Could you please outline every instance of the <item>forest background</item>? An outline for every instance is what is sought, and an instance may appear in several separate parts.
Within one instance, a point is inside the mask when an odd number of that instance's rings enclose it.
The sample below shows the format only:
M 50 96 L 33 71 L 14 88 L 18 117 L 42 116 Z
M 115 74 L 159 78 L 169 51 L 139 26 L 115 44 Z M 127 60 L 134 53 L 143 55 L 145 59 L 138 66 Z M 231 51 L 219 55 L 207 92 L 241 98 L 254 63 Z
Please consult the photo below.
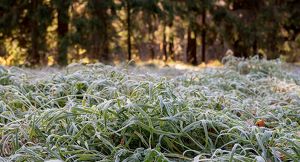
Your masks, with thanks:
M 133 59 L 137 61 L 162 60 L 166 62 L 179 61 L 194 65 L 221 59 L 228 50 L 232 51 L 235 56 L 242 57 L 250 57 L 258 54 L 268 59 L 280 58 L 289 62 L 299 62 L 300 38 L 300 1 L 294 0 L 161 0 L 13 0 L 0 0 L 0 64 L 5 65 L 48 66 L 63 66 L 75 62 L 91 63 L 100 62 L 111 64 Z

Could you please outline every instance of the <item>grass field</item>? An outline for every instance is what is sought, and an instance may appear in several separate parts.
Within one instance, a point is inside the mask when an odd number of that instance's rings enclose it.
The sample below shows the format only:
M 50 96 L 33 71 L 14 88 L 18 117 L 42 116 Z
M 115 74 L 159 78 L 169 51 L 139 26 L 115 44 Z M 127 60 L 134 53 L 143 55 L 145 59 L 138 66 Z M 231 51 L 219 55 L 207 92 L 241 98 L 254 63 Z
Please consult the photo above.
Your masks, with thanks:
M 135 162 L 144 161 L 148 162 L 157 161 L 250 161 L 264 162 L 279 161 L 300 161 L 300 76 L 283 69 L 284 64 L 277 61 L 259 60 L 255 58 L 248 60 L 240 60 L 236 58 L 229 57 L 224 59 L 226 63 L 225 67 L 215 68 L 207 68 L 196 70 L 177 70 L 170 67 L 159 69 L 155 67 L 107 66 L 99 64 L 81 66 L 77 65 L 70 66 L 63 70 L 46 71 L 40 72 L 12 67 L 0 69 L 0 161 L 41 161 L 55 159 L 62 161 L 120 161 Z

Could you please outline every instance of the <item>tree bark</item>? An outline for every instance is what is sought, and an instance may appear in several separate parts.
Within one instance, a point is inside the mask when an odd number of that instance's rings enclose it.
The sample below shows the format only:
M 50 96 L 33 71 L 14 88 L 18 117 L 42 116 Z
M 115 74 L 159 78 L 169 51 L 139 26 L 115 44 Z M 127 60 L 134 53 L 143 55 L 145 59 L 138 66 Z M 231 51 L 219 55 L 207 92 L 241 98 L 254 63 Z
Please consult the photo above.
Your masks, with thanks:
M 175 61 L 175 57 L 174 46 L 174 36 L 171 32 L 171 36 L 169 36 L 168 50 L 168 54 L 173 61 Z M 173 22 L 170 22 L 169 25 L 170 30 L 173 26 Z
M 131 49 L 131 7 L 130 0 L 127 0 L 127 21 L 126 19 L 127 25 L 127 46 L 128 58 L 129 62 L 132 58 Z
M 100 37 L 102 33 L 96 28 L 98 27 L 94 27 L 92 30 L 91 35 L 92 33 L 91 38 L 92 43 L 91 41 L 92 46 L 91 44 L 91 49 L 89 53 L 90 53 L 91 57 L 94 59 L 100 60 L 101 54 L 100 50 L 101 40 L 100 40 L 101 38 Z
M 69 42 L 67 36 L 69 30 L 68 28 L 68 24 L 69 18 L 68 11 L 70 4 L 69 0 L 65 0 L 61 2 L 61 6 L 57 6 L 57 10 L 58 18 L 57 16 L 58 24 L 57 30 L 58 36 L 58 54 L 56 62 L 57 62 L 59 66 L 64 66 L 68 64 L 67 54 L 68 52 L 68 46 Z
M 90 44 L 91 44 L 89 53 L 91 57 L 92 58 L 97 60 L 100 62 L 108 63 L 110 62 L 109 49 L 109 22 L 110 16 L 107 12 L 110 6 L 109 4 L 106 4 L 107 2 L 96 0 L 90 0 L 89 3 L 90 11 L 92 16 L 91 19 L 91 26 L 92 24 L 90 39 Z
M 202 62 L 206 63 L 206 11 L 207 10 L 203 9 L 202 18 L 202 23 L 203 27 L 201 35 L 202 41 Z
M 102 55 L 102 60 L 105 62 L 109 62 L 111 61 L 111 57 L 109 55 L 109 39 L 108 34 L 109 36 L 108 31 L 108 25 L 106 21 L 105 22 L 104 26 L 103 39 L 102 46 L 103 50 Z
M 166 26 L 164 23 L 163 30 L 163 38 L 162 45 L 163 43 L 162 48 L 163 55 L 166 57 L 164 59 L 166 63 L 168 60 L 167 48 L 166 35 Z
M 252 46 L 253 50 L 253 55 L 257 55 L 258 53 L 257 39 L 255 35 L 255 38 L 253 44 L 253 48 Z
M 175 56 L 174 47 L 174 40 L 173 35 L 170 39 L 169 46 L 169 51 L 168 49 L 169 53 L 168 51 L 169 55 L 174 62 L 176 60 Z
M 109 20 L 108 20 L 110 15 L 107 14 L 107 9 L 104 9 L 100 12 L 102 13 L 98 16 L 100 16 L 100 20 L 102 21 L 103 31 L 102 35 L 103 35 L 101 46 L 102 47 L 101 56 L 99 61 L 104 61 L 102 62 L 109 63 L 111 61 L 111 57 L 109 55 L 109 27 L 110 23 L 109 25 Z
M 36 65 L 40 65 L 41 61 L 40 63 L 41 60 L 38 48 L 39 44 L 38 39 L 39 35 L 38 31 L 39 31 L 38 27 L 38 23 L 37 18 L 36 16 L 32 16 L 35 14 L 32 14 L 31 21 L 31 46 L 29 50 L 29 55 L 27 59 L 27 62 L 28 60 L 30 66 Z M 31 11 L 33 13 L 35 13 L 38 7 L 39 0 L 32 0 Z
M 154 34 L 153 25 L 151 23 L 152 20 L 150 16 L 149 27 L 148 33 L 149 32 L 148 34 L 150 35 L 150 47 L 151 59 L 154 60 L 155 58 L 155 52 L 154 45 L 155 47 L 154 43 L 155 45 L 154 40 L 155 35 Z
M 198 64 L 197 59 L 197 46 L 196 37 L 196 33 L 192 31 L 192 30 L 189 26 L 188 30 L 187 51 L 186 50 L 187 56 L 187 62 L 193 64 L 191 65 L 196 65 Z

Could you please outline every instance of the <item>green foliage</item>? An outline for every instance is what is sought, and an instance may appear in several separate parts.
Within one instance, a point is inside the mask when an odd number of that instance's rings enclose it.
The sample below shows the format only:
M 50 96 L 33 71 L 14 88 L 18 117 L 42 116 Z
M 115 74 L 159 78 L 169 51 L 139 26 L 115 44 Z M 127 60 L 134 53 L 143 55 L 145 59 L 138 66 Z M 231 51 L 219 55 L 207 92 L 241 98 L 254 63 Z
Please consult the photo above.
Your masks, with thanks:
M 248 60 L 243 60 L 239 58 L 228 57 L 224 59 L 225 67 L 216 69 L 205 69 L 201 71 L 191 71 L 185 74 L 174 77 L 163 77 L 153 71 L 147 74 L 137 68 L 113 67 L 100 64 L 78 65 L 69 66 L 64 70 L 51 74 L 49 72 L 39 73 L 38 78 L 33 76 L 30 72 L 16 68 L 1 69 L 1 78 L 6 78 L 11 81 L 0 85 L 0 141 L 0 155 L 4 160 L 13 161 L 42 161 L 52 159 L 58 159 L 64 161 L 174 161 L 256 161 L 297 161 L 299 157 L 299 137 L 300 77 L 281 69 L 281 62 L 261 60 L 255 57 Z M 240 60 L 249 66 L 248 72 L 244 74 L 239 74 Z M 263 118 L 266 124 L 258 127 L 255 122 Z M 167 76 L 170 71 L 166 71 L 162 76 Z

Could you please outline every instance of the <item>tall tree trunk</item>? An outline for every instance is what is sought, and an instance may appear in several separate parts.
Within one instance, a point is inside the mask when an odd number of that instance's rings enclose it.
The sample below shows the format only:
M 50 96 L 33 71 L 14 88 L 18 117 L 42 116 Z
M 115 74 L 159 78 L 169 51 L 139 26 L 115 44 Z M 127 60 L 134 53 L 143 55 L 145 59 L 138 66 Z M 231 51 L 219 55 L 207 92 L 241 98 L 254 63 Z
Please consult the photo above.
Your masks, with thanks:
M 102 54 L 102 58 L 103 62 L 107 63 L 111 61 L 111 57 L 109 55 L 109 45 L 108 30 L 108 25 L 106 20 L 104 23 L 103 39 L 102 46 L 103 51 Z
M 148 30 L 150 37 L 150 47 L 151 59 L 154 60 L 155 58 L 155 54 L 154 43 L 154 39 L 155 35 L 154 34 L 153 25 L 151 24 L 152 20 L 150 16 L 149 21 L 150 19 L 149 24 L 149 30 Z
M 163 30 L 163 41 L 162 42 L 163 46 L 162 44 L 163 55 L 166 57 L 164 58 L 166 63 L 168 60 L 167 48 L 166 35 L 166 26 L 164 23 Z
M 101 56 L 101 60 L 98 61 L 104 61 L 102 62 L 109 63 L 111 61 L 111 57 L 109 55 L 109 24 L 110 26 L 108 19 L 109 19 L 109 15 L 107 14 L 107 10 L 105 9 L 101 11 L 102 13 L 103 14 L 99 15 L 103 25 L 103 29 L 102 33 L 103 31 L 102 45 L 101 43 L 102 49 Z
M 30 27 L 31 33 L 31 46 L 29 50 L 29 54 L 28 58 L 27 58 L 30 65 L 31 66 L 36 65 L 40 65 L 41 61 L 41 58 L 39 52 L 39 40 L 38 42 L 39 33 L 37 17 L 32 15 L 35 15 L 33 14 L 32 13 L 31 22 L 31 29 Z M 31 8 L 31 12 L 34 13 L 37 11 L 38 7 L 39 0 L 32 0 Z
M 170 39 L 169 44 L 169 50 L 168 48 L 169 53 L 168 51 L 169 55 L 174 62 L 176 60 L 175 56 L 174 47 L 174 40 L 173 35 Z
M 70 1 L 69 0 L 65 0 L 61 2 L 61 6 L 57 6 L 57 10 L 58 18 L 57 16 L 58 24 L 57 30 L 58 36 L 58 56 L 56 62 L 57 62 L 59 66 L 64 66 L 68 64 L 67 54 L 68 52 L 68 44 L 69 44 L 67 36 L 68 32 L 68 23 L 69 19 L 68 10 L 70 5 Z
M 242 45 L 241 46 L 241 41 L 239 37 L 238 39 L 234 41 L 232 47 L 234 54 L 235 57 L 248 57 L 248 54 L 244 51 L 246 51 Z
M 196 51 L 197 47 L 196 38 L 196 33 L 192 31 L 192 30 L 189 26 L 188 30 L 187 51 L 186 50 L 187 56 L 187 62 L 192 64 L 193 65 L 197 65 L 198 61 L 197 63 L 197 55 Z
M 257 26 L 256 21 L 257 23 L 257 14 L 259 9 L 257 8 L 256 8 L 252 10 L 253 22 L 254 20 L 253 30 L 252 35 L 253 33 L 254 38 L 252 46 L 252 51 L 251 56 L 258 55 L 258 45 L 257 38 L 258 40 Z
M 110 5 L 111 1 L 108 2 L 103 0 L 89 0 L 89 7 L 92 16 L 91 21 L 92 26 L 91 41 L 92 46 L 91 47 L 91 51 L 90 53 L 93 59 L 97 59 L 100 62 L 108 63 L 111 61 L 111 57 L 109 55 L 109 34 L 110 20 L 110 16 L 107 11 L 110 7 Z
M 258 53 L 257 39 L 256 36 L 255 37 L 252 48 L 253 48 L 253 55 L 257 55 Z
M 130 0 L 127 0 L 127 21 L 126 19 L 127 25 L 127 44 L 128 60 L 130 61 L 132 59 L 131 48 L 131 6 L 130 2 L 131 4 Z
M 169 46 L 168 50 L 168 54 L 173 61 L 175 61 L 175 57 L 174 46 L 174 36 L 172 32 L 170 36 L 169 35 L 169 39 L 168 48 Z M 170 22 L 169 25 L 170 30 L 173 26 L 173 22 Z
M 95 59 L 100 60 L 101 54 L 100 47 L 101 43 L 101 39 L 100 37 L 102 33 L 99 30 L 96 26 L 94 27 L 93 28 L 91 34 L 92 34 L 91 37 L 91 42 L 92 40 L 91 45 L 92 43 L 91 47 L 90 52 L 89 52 L 92 58 Z
M 103 9 L 99 9 L 99 7 L 97 7 L 101 5 L 101 2 L 97 0 L 90 0 L 89 2 L 92 7 L 90 8 L 91 12 L 91 22 L 90 22 L 92 27 L 91 30 L 90 37 L 91 44 L 89 53 L 91 58 L 96 60 L 101 61 L 101 45 L 103 41 L 102 34 L 103 34 L 102 29 L 103 28 L 100 23 L 103 23 L 101 19 L 103 13 Z
M 6 46 L 5 48 L 4 40 L 1 40 L 0 38 L 0 57 L 6 57 L 7 55 Z
M 275 28 L 275 27 L 270 31 L 269 38 L 269 48 L 270 50 L 267 55 L 267 59 L 276 59 L 280 57 L 277 46 L 275 45 L 277 45 L 275 39 L 276 41 L 276 36 L 278 31 Z
M 203 9 L 202 18 L 202 23 L 203 27 L 201 35 L 202 41 L 202 62 L 206 63 L 206 11 L 207 10 Z

